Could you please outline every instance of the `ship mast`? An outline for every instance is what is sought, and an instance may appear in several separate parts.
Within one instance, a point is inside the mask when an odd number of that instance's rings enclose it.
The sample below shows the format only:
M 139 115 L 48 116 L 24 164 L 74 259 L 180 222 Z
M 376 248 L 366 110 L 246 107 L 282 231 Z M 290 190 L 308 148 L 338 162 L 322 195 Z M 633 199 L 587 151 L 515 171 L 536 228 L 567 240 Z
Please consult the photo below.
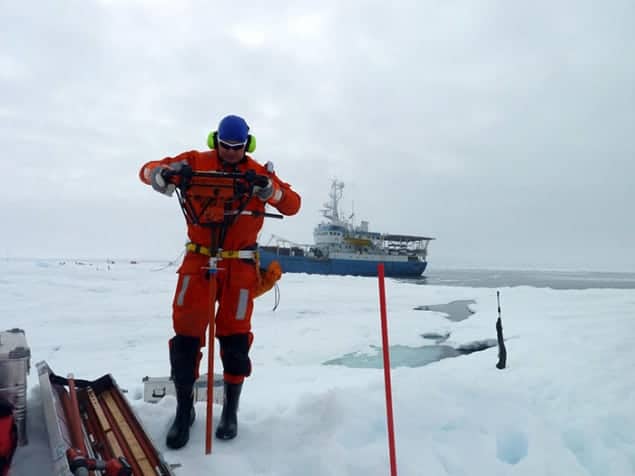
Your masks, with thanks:
M 324 209 L 321 209 L 322 215 L 334 224 L 343 225 L 344 223 L 340 217 L 339 208 L 339 203 L 343 195 L 344 183 L 333 179 L 329 195 L 329 201 L 323 204 Z

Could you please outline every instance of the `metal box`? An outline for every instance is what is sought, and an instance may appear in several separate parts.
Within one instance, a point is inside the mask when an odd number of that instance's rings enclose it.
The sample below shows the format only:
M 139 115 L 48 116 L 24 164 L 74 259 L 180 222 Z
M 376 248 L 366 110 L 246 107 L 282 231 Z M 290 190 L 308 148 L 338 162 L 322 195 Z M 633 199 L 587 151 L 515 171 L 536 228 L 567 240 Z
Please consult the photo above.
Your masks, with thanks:
M 162 399 L 164 396 L 169 395 L 175 396 L 176 392 L 173 381 L 170 377 L 149 377 L 147 376 L 143 378 L 144 388 L 144 402 L 155 403 Z M 207 402 L 207 374 L 204 374 L 196 381 L 193 387 L 194 401 L 203 402 Z M 222 374 L 214 374 L 213 389 L 214 393 L 213 398 L 213 403 L 222 405 L 224 397 L 224 387 Z
M 16 328 L 0 332 L 0 394 L 14 406 L 14 412 L 18 429 L 18 444 L 22 446 L 28 443 L 26 428 L 27 375 L 30 369 L 30 350 L 27 344 L 24 330 Z

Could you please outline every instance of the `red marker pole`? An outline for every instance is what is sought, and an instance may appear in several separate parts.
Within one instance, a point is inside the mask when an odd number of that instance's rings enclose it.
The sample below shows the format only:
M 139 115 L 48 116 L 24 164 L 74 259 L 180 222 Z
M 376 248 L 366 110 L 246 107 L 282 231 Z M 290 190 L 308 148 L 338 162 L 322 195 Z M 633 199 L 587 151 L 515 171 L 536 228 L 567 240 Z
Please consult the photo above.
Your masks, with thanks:
M 379 262 L 378 267 L 379 300 L 380 302 L 381 328 L 382 332 L 382 342 L 386 399 L 387 425 L 388 433 L 391 476 L 397 476 L 396 457 L 393 415 L 391 380 L 389 350 L 388 331 L 386 305 L 384 275 L 384 264 Z

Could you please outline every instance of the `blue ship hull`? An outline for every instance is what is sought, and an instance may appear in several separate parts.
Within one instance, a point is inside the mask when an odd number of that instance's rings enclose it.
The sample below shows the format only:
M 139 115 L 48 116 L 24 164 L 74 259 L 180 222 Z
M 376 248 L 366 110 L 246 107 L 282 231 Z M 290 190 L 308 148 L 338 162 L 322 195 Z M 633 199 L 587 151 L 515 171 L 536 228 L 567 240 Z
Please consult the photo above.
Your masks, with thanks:
M 272 260 L 277 260 L 280 264 L 283 272 L 332 275 L 377 276 L 377 266 L 381 261 L 342 259 L 319 258 L 308 256 L 299 256 L 279 255 L 272 251 L 260 248 L 259 253 L 261 267 L 266 268 Z M 426 270 L 427 262 L 418 260 L 409 261 L 384 261 L 384 269 L 386 277 L 419 277 Z

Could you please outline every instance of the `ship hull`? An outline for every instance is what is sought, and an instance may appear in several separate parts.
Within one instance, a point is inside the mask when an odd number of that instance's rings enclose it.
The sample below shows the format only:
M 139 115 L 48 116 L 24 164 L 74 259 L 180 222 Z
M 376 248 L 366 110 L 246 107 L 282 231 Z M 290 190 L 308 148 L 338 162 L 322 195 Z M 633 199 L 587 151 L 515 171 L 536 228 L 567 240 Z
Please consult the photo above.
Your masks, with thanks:
M 266 268 L 272 260 L 277 260 L 280 264 L 283 272 L 331 275 L 377 276 L 377 267 L 378 263 L 384 263 L 385 276 L 390 277 L 420 277 L 426 268 L 428 262 L 421 260 L 392 261 L 388 255 L 385 260 L 379 259 L 370 259 L 366 257 L 362 259 L 332 258 L 319 258 L 311 256 L 303 256 L 283 255 L 261 247 L 259 251 L 261 267 Z

